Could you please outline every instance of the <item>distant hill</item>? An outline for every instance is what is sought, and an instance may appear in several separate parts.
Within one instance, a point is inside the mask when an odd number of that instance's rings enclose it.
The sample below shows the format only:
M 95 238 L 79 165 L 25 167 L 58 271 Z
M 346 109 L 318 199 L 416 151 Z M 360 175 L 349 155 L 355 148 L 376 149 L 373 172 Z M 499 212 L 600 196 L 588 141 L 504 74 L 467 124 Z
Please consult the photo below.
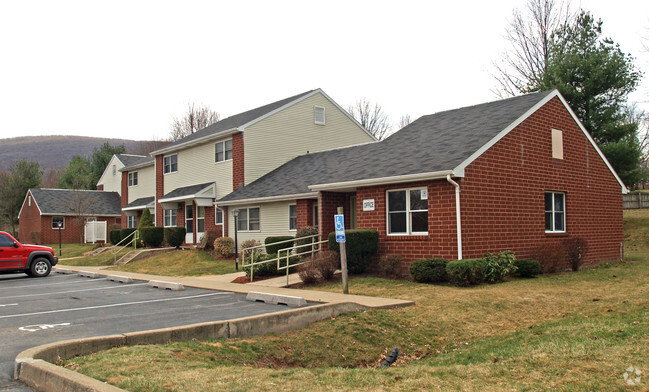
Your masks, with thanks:
M 106 142 L 114 146 L 122 145 L 126 147 L 127 153 L 144 155 L 163 146 L 167 142 L 155 141 L 144 141 L 76 136 L 30 136 L 0 139 L 0 172 L 9 169 L 13 163 L 22 159 L 38 161 L 42 170 L 57 169 L 66 167 L 71 158 L 77 154 L 90 156 L 94 148 L 98 148 Z

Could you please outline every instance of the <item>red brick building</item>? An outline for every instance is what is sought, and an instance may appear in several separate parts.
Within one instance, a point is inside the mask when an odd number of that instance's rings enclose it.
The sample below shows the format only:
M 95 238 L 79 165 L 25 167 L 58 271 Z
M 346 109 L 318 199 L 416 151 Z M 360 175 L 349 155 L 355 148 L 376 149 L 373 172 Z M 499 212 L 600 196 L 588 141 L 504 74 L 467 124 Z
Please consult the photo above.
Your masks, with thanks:
M 277 203 L 295 204 L 298 226 L 309 225 L 315 218 L 319 223 L 320 233 L 325 236 L 333 230 L 333 216 L 337 207 L 344 207 L 347 228 L 369 228 L 379 231 L 380 254 L 394 253 L 402 255 L 407 262 L 428 256 L 454 259 L 482 257 L 485 253 L 512 249 L 519 258 L 533 257 L 536 249 L 573 237 L 585 238 L 589 246 L 585 264 L 619 260 L 622 256 L 623 233 L 622 212 L 622 195 L 627 189 L 558 90 L 536 93 L 424 116 L 383 141 L 300 156 L 244 187 L 217 201 L 220 207 L 259 208 L 263 223 L 264 208 L 277 209 Z M 318 217 L 309 219 L 313 205 L 317 205 Z
M 92 220 L 106 223 L 108 229 L 115 224 L 121 224 L 120 197 L 117 192 L 58 189 L 41 189 L 31 188 L 27 193 L 19 214 L 19 240 L 24 243 L 34 243 L 49 244 L 58 243 L 60 233 L 62 243 L 80 243 L 84 233 L 83 228 L 84 222 Z

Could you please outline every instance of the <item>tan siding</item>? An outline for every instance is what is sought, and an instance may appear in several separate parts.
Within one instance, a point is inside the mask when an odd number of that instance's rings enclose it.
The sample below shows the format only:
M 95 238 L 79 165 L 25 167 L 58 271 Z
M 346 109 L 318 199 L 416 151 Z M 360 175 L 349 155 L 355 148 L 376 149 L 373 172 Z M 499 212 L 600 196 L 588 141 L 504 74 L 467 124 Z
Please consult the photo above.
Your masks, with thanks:
M 248 239 L 254 239 L 263 243 L 266 237 L 271 236 L 295 236 L 296 230 L 291 231 L 288 229 L 289 225 L 289 205 L 295 204 L 295 200 L 290 202 L 281 202 L 258 204 L 248 206 L 234 207 L 229 207 L 228 224 L 229 237 L 234 238 L 234 218 L 231 211 L 235 208 L 260 207 L 260 231 L 255 231 L 249 232 L 239 231 L 238 236 L 238 240 L 239 244 Z
M 218 141 L 213 141 L 177 152 L 178 156 L 178 170 L 177 172 L 164 175 L 164 195 L 177 188 L 210 182 L 216 182 L 216 195 L 217 199 L 222 197 L 232 192 L 232 160 L 216 163 L 214 161 L 214 144 Z
M 140 198 L 155 196 L 155 169 L 154 164 L 140 169 L 133 170 L 133 172 L 138 172 L 138 185 L 133 187 L 128 187 L 128 203 L 129 203 Z
M 307 151 L 314 152 L 345 146 L 369 142 L 374 140 L 326 98 L 322 94 L 318 93 L 249 127 L 244 130 L 244 155 L 245 183 L 248 184 L 297 156 L 305 154 Z M 314 123 L 314 106 L 320 106 L 325 108 L 326 125 L 318 125 Z
M 97 183 L 104 186 L 103 191 L 111 191 L 118 192 L 121 196 L 121 182 L 122 174 L 119 170 L 125 166 L 113 155 L 103 174 L 103 178 L 101 178 L 101 182 Z M 114 176 L 112 166 L 115 165 L 116 169 Z

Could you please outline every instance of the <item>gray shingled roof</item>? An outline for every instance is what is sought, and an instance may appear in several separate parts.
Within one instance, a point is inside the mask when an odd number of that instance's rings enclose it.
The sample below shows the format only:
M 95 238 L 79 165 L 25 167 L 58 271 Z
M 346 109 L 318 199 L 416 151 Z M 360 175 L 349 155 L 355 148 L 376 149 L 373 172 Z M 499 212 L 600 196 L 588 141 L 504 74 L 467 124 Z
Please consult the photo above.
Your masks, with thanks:
M 314 91 L 314 89 L 306 92 L 265 105 L 251 110 L 228 117 L 217 122 L 190 135 L 176 141 L 164 147 L 162 150 L 166 150 L 191 141 L 205 137 L 218 134 L 218 133 L 234 129 L 265 115 L 281 107 L 306 95 Z M 155 155 L 155 151 L 151 154 Z
M 151 156 L 131 156 L 124 160 L 122 159 L 120 154 L 120 159 L 125 166 L 120 171 L 124 172 L 129 170 L 134 167 L 138 167 L 144 164 L 153 163 L 155 158 Z
M 213 184 L 215 182 L 209 182 L 207 183 L 194 185 L 175 189 L 162 197 L 161 200 L 185 196 L 195 195 L 197 193 L 203 190 Z
M 132 165 L 136 162 L 142 160 L 140 159 L 145 158 L 147 157 L 142 155 L 124 154 L 117 154 L 117 158 L 126 166 L 128 166 Z
M 144 207 L 154 202 L 155 198 L 153 196 L 151 197 L 140 198 L 135 200 L 123 207 L 124 209 L 135 207 Z
M 355 146 L 299 156 L 257 180 L 223 197 L 220 201 L 230 201 L 310 193 L 309 185 L 325 184 L 451 170 L 455 168 L 548 95 L 552 91 L 544 91 L 478 105 L 423 116 L 381 142 Z
M 105 216 L 113 215 L 117 216 L 121 215 L 121 200 L 120 195 L 116 192 L 99 191 L 89 190 L 75 190 L 63 189 L 31 188 L 30 190 L 36 203 L 43 215 L 76 215 L 75 206 L 82 202 L 84 215 Z

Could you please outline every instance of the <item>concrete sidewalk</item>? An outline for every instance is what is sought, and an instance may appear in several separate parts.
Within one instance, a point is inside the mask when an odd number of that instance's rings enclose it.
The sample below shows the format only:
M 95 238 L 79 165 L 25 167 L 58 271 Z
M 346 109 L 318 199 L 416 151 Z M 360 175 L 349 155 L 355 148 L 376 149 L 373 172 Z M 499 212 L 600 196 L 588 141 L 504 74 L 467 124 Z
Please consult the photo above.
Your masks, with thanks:
M 127 277 L 137 280 L 151 281 L 152 280 L 179 283 L 186 286 L 214 290 L 234 292 L 238 293 L 261 292 L 270 294 L 294 296 L 301 297 L 310 302 L 329 303 L 354 303 L 369 308 L 396 308 L 414 305 L 413 301 L 388 298 L 366 296 L 298 289 L 292 289 L 283 287 L 286 283 L 286 276 L 264 280 L 261 280 L 246 284 L 231 283 L 236 277 L 245 276 L 243 272 L 229 274 L 192 277 L 174 277 L 144 274 L 121 271 L 107 270 L 108 266 L 93 267 L 57 265 L 54 269 L 64 269 L 77 272 L 81 271 L 94 272 L 101 275 L 109 275 Z M 299 276 L 289 276 L 289 284 L 299 283 Z

